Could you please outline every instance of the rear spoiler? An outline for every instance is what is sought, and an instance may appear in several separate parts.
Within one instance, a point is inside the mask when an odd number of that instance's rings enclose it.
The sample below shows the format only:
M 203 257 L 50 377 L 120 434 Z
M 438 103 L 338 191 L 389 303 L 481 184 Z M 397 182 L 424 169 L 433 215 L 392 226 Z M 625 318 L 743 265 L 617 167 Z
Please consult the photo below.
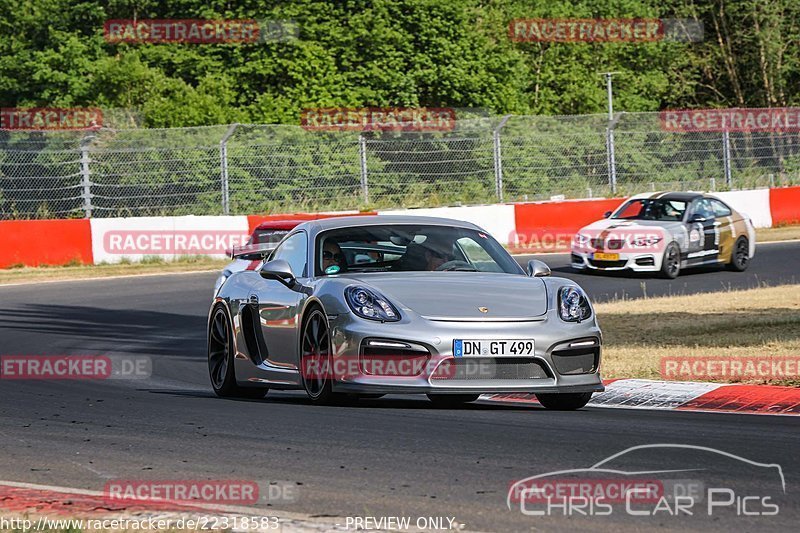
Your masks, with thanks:
M 231 259 L 259 260 L 264 258 L 276 248 L 277 243 L 262 243 L 258 244 L 251 244 L 240 246 L 235 246 L 231 249 L 226 251 Z

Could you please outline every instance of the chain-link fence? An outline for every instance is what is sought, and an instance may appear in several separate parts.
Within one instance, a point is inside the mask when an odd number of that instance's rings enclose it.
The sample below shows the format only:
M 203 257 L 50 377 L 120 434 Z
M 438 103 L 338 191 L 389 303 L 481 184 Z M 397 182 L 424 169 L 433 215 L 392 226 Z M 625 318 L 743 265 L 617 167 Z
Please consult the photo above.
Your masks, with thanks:
M 618 113 L 611 122 L 606 115 L 488 117 L 456 121 L 452 131 L 427 132 L 391 131 L 351 132 L 309 131 L 297 125 L 235 125 L 166 129 L 100 129 L 96 131 L 0 131 L 0 218 L 102 217 L 189 214 L 234 214 L 470 204 L 548 199 L 556 195 L 572 198 L 623 195 L 652 190 L 724 190 L 800 184 L 800 135 L 796 132 L 743 133 L 739 132 L 673 132 L 663 129 L 657 113 Z

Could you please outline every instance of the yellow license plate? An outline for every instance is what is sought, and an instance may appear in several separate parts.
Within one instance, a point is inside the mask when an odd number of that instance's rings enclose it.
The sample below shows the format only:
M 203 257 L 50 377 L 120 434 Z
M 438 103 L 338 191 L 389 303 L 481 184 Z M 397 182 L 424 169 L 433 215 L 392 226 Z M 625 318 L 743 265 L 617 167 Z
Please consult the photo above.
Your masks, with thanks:
M 594 260 L 609 261 L 619 261 L 619 254 L 615 253 L 602 253 L 596 252 L 593 256 Z

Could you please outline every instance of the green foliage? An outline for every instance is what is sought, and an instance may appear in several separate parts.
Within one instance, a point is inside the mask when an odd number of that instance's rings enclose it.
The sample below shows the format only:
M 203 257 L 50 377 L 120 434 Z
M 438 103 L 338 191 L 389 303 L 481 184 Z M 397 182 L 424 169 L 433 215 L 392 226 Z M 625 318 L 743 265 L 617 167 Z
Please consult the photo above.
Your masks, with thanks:
M 237 3 L 189 0 L 173 2 L 114 0 L 0 0 L 0 105 L 5 106 L 95 106 L 136 109 L 149 127 L 186 126 L 226 123 L 298 123 L 302 108 L 329 106 L 442 106 L 483 108 L 493 113 L 573 114 L 603 112 L 606 102 L 601 71 L 620 71 L 615 87 L 617 107 L 629 112 L 658 110 L 667 107 L 790 105 L 797 102 L 800 4 L 791 0 L 734 0 L 724 3 L 690 0 L 554 0 L 549 2 L 454 0 L 293 1 L 280 4 L 258 0 Z M 703 43 L 517 43 L 508 38 L 508 23 L 517 18 L 695 18 L 706 27 Z M 135 18 L 257 19 L 267 21 L 294 21 L 300 38 L 247 44 L 109 43 L 104 40 L 103 25 L 106 20 Z

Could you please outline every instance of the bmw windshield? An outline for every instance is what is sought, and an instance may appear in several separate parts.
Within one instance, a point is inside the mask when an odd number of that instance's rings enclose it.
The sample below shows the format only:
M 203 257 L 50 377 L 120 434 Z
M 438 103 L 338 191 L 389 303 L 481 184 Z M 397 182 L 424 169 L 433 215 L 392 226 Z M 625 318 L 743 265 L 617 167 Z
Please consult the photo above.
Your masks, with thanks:
M 627 202 L 611 215 L 611 219 L 641 220 L 671 222 L 682 220 L 687 207 L 687 202 L 681 201 L 662 199 L 641 198 L 639 199 L 633 199 Z

